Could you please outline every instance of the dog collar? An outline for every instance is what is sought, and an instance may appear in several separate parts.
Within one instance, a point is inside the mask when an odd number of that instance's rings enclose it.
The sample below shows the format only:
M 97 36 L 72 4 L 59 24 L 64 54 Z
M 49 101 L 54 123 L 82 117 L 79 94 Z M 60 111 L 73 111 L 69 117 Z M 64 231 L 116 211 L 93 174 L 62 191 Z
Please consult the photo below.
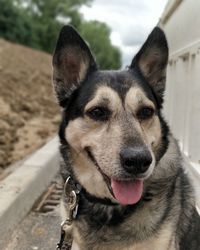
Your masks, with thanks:
M 99 203 L 105 205 L 117 205 L 110 200 L 105 198 L 106 199 L 98 198 L 89 194 L 81 185 L 74 181 L 74 179 L 70 176 L 68 176 L 66 180 L 64 185 L 63 194 L 65 201 L 66 207 L 67 217 L 61 224 L 61 230 L 60 239 L 58 243 L 57 244 L 57 248 L 55 249 L 59 250 L 63 249 L 70 250 L 72 246 L 72 240 L 73 242 L 72 233 L 72 228 L 73 220 L 77 218 L 79 204 L 80 196 L 83 196 L 88 202 L 93 203 Z
M 73 179 L 69 176 L 66 181 L 64 185 L 64 189 L 63 193 L 65 201 L 66 207 L 67 218 L 61 223 L 61 231 L 60 240 L 58 244 L 57 242 L 57 248 L 55 249 L 59 250 L 63 249 L 70 250 L 72 246 L 72 240 L 73 242 L 72 233 L 72 228 L 73 220 L 76 218 L 78 210 L 79 200 L 80 187 L 74 183 Z
M 110 199 L 106 198 L 101 198 L 94 196 L 90 194 L 83 188 L 82 188 L 81 192 L 81 196 L 82 194 L 86 200 L 91 203 L 98 203 L 104 205 L 110 206 L 114 206 L 118 205 L 118 204 L 111 201 Z
M 108 198 L 100 198 L 93 195 L 87 192 L 85 188 L 75 179 L 73 174 L 68 173 L 68 175 L 64 176 L 63 177 L 64 181 L 65 181 L 65 185 L 64 189 L 66 189 L 66 186 L 70 186 L 70 189 L 75 191 L 75 192 L 79 194 L 79 198 L 80 200 L 84 199 L 88 201 L 90 203 L 97 203 L 102 205 L 113 206 L 120 205 L 118 204 L 113 202 Z M 68 195 L 65 190 L 66 195 Z M 66 183 L 67 183 L 69 184 L 66 185 Z M 68 179 L 69 177 L 69 181 Z

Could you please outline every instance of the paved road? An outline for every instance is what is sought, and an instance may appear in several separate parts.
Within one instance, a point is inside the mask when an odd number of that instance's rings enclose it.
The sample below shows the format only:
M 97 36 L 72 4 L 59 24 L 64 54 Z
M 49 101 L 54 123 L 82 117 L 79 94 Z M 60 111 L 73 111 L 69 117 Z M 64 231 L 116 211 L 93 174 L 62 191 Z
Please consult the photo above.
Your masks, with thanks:
M 11 237 L 10 242 L 4 250 L 55 250 L 57 242 L 60 236 L 60 223 L 59 208 L 56 208 L 54 211 L 46 214 L 31 212 L 24 220 L 15 230 Z

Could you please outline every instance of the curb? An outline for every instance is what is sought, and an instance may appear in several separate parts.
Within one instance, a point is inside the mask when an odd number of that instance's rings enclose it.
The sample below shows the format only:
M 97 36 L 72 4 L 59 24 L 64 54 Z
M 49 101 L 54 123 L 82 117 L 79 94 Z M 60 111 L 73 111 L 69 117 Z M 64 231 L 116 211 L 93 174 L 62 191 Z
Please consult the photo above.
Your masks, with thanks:
M 59 170 L 59 164 L 58 139 L 57 137 L 48 142 L 47 144 L 37 151 L 29 158 L 15 171 L 6 178 L 0 183 L 0 249 L 2 249 L 10 238 L 10 237 L 14 230 L 17 226 L 23 219 L 28 213 L 36 201 L 45 190 L 48 186 L 50 182 Z

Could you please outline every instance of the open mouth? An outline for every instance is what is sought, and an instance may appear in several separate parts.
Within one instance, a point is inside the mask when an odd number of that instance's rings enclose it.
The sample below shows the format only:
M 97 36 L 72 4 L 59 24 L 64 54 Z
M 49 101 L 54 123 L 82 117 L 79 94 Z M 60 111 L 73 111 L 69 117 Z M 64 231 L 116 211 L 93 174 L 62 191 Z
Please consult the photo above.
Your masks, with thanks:
M 112 178 L 108 177 L 101 169 L 98 164 L 95 158 L 89 149 L 90 148 L 86 148 L 86 151 L 88 155 L 91 160 L 95 165 L 98 171 L 99 171 L 103 178 L 111 194 L 120 204 L 125 205 L 130 205 L 135 204 L 140 201 L 143 191 L 143 180 L 139 179 L 127 179 L 119 180 Z

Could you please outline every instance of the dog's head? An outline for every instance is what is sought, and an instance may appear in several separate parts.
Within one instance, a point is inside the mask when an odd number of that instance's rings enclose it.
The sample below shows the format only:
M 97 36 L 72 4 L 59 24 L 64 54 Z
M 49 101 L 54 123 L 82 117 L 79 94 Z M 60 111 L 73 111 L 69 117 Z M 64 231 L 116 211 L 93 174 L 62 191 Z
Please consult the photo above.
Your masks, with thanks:
M 165 36 L 161 29 L 157 27 L 153 30 L 127 70 L 119 71 L 103 71 L 99 70 L 89 48 L 77 32 L 70 26 L 65 26 L 62 30 L 59 37 L 53 58 L 54 73 L 53 78 L 55 90 L 60 104 L 64 110 L 64 114 L 60 136 L 69 146 L 70 159 L 73 166 L 73 172 L 79 182 L 90 194 L 103 198 L 109 198 L 123 204 L 133 204 L 139 201 L 143 192 L 143 183 L 152 173 L 156 164 L 165 152 L 167 145 L 166 133 L 160 113 L 165 85 L 166 68 L 168 57 L 168 48 Z

